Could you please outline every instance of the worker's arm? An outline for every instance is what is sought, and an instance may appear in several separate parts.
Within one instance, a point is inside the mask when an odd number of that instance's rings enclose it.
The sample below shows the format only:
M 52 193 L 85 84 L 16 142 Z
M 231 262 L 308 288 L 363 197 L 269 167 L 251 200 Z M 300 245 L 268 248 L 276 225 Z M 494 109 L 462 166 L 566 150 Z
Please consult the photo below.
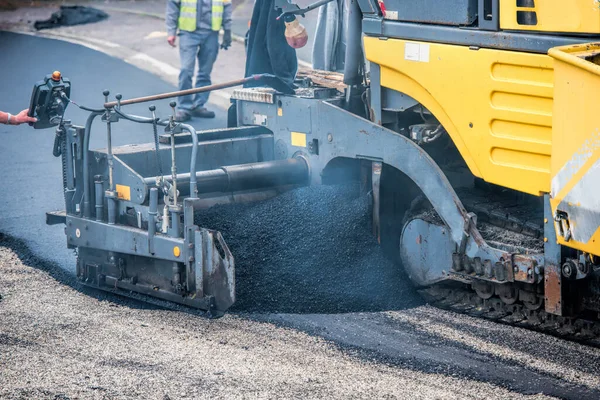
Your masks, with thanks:
M 175 46 L 176 36 L 180 11 L 180 0 L 167 0 L 166 9 L 166 17 L 167 39 L 168 43 L 172 46 Z
M 223 41 L 220 48 L 227 50 L 231 46 L 232 38 L 231 34 L 232 20 L 232 5 L 231 0 L 224 0 L 223 5 L 223 21 L 222 25 L 224 33 L 223 37 Z
M 232 25 L 232 4 L 231 0 L 225 0 L 224 2 L 223 17 L 223 30 L 226 31 L 231 31 Z
M 4 124 L 15 125 L 19 125 L 23 123 L 31 122 L 33 123 L 37 121 L 37 119 L 33 117 L 28 117 L 28 108 L 20 112 L 16 115 L 12 115 L 8 113 L 0 111 L 0 123 Z

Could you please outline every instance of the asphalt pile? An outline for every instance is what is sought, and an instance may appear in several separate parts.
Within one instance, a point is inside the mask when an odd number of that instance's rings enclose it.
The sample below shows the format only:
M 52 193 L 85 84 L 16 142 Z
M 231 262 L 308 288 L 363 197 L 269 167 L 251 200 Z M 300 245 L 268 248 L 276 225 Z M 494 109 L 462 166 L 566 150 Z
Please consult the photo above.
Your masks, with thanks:
M 237 300 L 232 310 L 246 312 L 327 313 L 397 310 L 421 304 L 401 266 L 386 257 L 371 231 L 371 213 L 367 196 L 360 196 L 358 183 L 332 186 L 314 186 L 297 189 L 262 202 L 216 206 L 198 213 L 195 222 L 200 226 L 221 231 L 235 258 Z

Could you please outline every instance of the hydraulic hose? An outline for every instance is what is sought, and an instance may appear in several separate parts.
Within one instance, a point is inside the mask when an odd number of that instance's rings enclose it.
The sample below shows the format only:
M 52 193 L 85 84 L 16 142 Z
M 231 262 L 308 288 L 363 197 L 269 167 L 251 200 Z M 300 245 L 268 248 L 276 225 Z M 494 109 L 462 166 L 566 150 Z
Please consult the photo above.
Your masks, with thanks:
M 152 118 L 148 118 L 136 116 L 125 113 L 124 112 L 120 110 L 120 108 L 115 107 L 114 106 L 113 111 L 124 119 L 134 122 L 139 123 L 148 123 L 150 124 L 155 123 L 158 125 L 163 126 L 167 126 L 168 124 L 167 122 L 163 121 L 159 121 Z
M 88 155 L 91 132 L 91 128 L 94 120 L 97 116 L 101 115 L 105 112 L 97 110 L 91 113 L 88 117 L 86 121 L 83 145 L 83 179 L 84 189 L 83 214 L 85 218 L 91 218 L 91 209 L 90 205 L 91 193 L 89 179 L 89 160 Z M 190 125 L 184 124 L 180 124 L 182 129 L 190 133 L 193 144 L 190 166 L 190 171 L 191 175 L 190 182 L 190 198 L 197 198 L 196 167 L 198 140 L 196 130 Z M 156 121 L 152 118 L 146 118 L 130 115 L 123 112 L 116 107 L 112 109 L 121 117 L 130 121 L 140 123 L 155 123 L 162 126 L 166 126 L 169 124 L 165 122 Z
M 193 142 L 192 150 L 190 168 L 190 198 L 197 198 L 198 196 L 197 186 L 196 169 L 196 163 L 198 147 L 198 139 L 196 131 L 191 125 L 181 124 L 181 128 L 189 132 L 192 138 L 192 144 Z
M 191 125 L 185 124 L 179 124 L 180 127 L 191 135 L 193 145 L 190 163 L 190 172 L 191 176 L 190 181 L 190 198 L 197 198 L 196 167 L 198 147 L 198 139 L 196 130 Z M 120 116 L 125 119 L 139 123 L 149 123 L 164 126 L 168 126 L 168 122 L 162 122 L 152 118 L 146 118 L 127 114 L 121 111 L 118 107 L 112 109 Z M 158 148 L 158 143 L 155 142 L 156 148 Z
M 83 214 L 85 218 L 91 218 L 90 199 L 91 195 L 89 179 L 89 159 L 88 159 L 90 135 L 91 135 L 91 129 L 94 119 L 98 116 L 104 113 L 100 111 L 93 111 L 88 117 L 86 121 L 83 144 L 83 175 L 84 195 Z

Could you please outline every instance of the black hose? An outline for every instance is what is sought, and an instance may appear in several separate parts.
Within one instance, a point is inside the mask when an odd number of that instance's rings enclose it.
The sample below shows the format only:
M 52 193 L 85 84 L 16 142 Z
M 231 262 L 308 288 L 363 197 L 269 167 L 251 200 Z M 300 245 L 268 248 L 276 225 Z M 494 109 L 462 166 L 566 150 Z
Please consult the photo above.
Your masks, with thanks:
M 102 113 L 105 111 L 102 109 L 94 109 L 79 105 L 75 104 L 81 109 L 90 112 L 98 112 Z
M 154 118 L 146 118 L 127 114 L 121 111 L 119 108 L 116 107 L 112 110 L 121 117 L 127 120 L 138 123 L 155 123 L 158 125 L 163 126 L 167 126 L 168 122 L 159 120 Z
M 120 108 L 114 107 L 113 109 L 116 114 L 125 119 L 133 122 L 142 123 L 152 123 L 153 127 L 153 132 L 155 148 L 155 156 L 159 174 L 162 178 L 164 176 L 160 159 L 159 152 L 159 140 L 157 128 L 158 125 L 165 126 L 169 124 L 166 122 L 162 122 L 157 118 L 146 118 L 127 114 L 121 111 Z
M 66 94 L 67 93 L 62 92 L 61 95 L 61 97 L 68 101 L 68 102 L 73 104 L 77 107 L 83 110 L 90 112 L 98 112 L 102 113 L 106 110 L 102 109 L 94 109 L 84 106 L 80 105 L 74 101 L 69 98 Z M 64 117 L 64 113 L 63 111 L 63 115 Z M 62 118 L 61 121 L 62 123 Z
M 162 164 L 160 159 L 159 150 L 159 140 L 157 126 L 157 121 L 158 120 L 154 119 L 153 126 L 153 132 L 155 148 L 155 156 L 159 174 L 162 178 L 164 176 L 162 168 Z

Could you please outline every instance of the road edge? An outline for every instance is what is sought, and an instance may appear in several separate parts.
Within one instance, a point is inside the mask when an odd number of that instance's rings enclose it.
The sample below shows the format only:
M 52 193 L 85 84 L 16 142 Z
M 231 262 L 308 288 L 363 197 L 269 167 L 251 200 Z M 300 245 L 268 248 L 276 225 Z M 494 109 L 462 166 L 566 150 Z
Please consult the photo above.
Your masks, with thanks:
M 177 86 L 179 73 L 179 69 L 148 55 L 108 41 L 84 37 L 76 35 L 46 31 L 35 32 L 18 29 L 3 28 L 2 30 L 9 32 L 50 39 L 59 40 L 83 46 L 121 60 L 142 70 L 150 73 L 158 77 L 164 81 L 172 85 Z M 218 90 L 211 93 L 210 103 L 225 110 L 229 109 L 230 103 L 230 93 L 223 90 Z
M 96 7 L 105 11 L 126 13 L 159 19 L 164 21 L 165 19 L 164 15 L 156 13 L 147 12 L 135 10 L 131 10 L 123 9 L 118 7 L 104 6 L 100 5 Z M 245 44 L 245 38 L 236 34 L 232 33 L 232 38 L 233 40 L 242 44 Z M 312 68 L 312 64 L 306 61 L 298 59 L 298 66 L 305 68 Z

